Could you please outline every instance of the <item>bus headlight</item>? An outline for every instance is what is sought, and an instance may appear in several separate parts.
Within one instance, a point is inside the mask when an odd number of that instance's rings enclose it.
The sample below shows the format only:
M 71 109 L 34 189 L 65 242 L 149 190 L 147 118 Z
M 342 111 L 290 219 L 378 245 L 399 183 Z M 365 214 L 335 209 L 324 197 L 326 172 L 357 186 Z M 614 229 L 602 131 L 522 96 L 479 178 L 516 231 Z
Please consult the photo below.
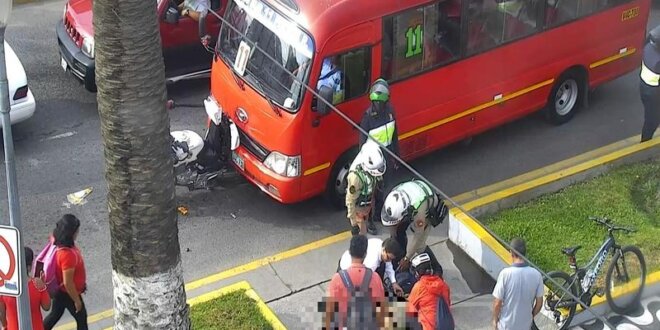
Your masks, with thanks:
M 300 162 L 301 164 L 300 156 L 288 156 L 280 153 L 276 151 L 272 151 L 267 157 L 264 161 L 264 165 L 276 173 L 282 176 L 289 177 L 296 177 L 300 175 Z
M 94 38 L 92 37 L 84 37 L 81 49 L 83 53 L 91 58 L 94 58 Z

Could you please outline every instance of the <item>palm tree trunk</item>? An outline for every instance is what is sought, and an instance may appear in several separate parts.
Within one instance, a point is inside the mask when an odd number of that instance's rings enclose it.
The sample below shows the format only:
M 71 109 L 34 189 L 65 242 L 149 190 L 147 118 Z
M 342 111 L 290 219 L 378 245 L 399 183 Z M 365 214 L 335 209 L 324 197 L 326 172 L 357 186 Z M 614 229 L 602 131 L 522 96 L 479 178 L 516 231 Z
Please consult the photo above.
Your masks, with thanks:
M 155 0 L 95 0 L 93 5 L 95 38 L 97 96 L 105 156 L 113 276 L 115 329 L 190 329 L 190 324 L 183 281 L 178 233 L 172 160 L 169 155 L 169 117 L 165 107 L 166 101 L 165 77 Z

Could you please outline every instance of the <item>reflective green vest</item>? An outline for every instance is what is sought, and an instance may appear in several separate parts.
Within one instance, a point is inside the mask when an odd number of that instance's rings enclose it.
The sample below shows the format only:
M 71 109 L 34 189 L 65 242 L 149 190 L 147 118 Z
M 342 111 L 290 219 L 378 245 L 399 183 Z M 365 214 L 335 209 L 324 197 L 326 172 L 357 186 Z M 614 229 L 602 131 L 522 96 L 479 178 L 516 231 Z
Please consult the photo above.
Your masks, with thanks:
M 386 123 L 386 124 L 370 130 L 369 133 L 370 136 L 385 146 L 389 146 L 392 142 L 395 129 L 395 121 L 393 120 Z
M 405 192 L 408 196 L 411 204 L 415 210 L 418 210 L 422 203 L 428 199 L 428 198 L 433 196 L 433 192 L 431 188 L 424 182 L 419 180 L 414 180 L 400 184 L 394 189 Z
M 371 201 L 373 194 L 373 190 L 375 186 L 376 178 L 375 178 L 364 171 L 359 167 L 358 167 L 352 172 L 356 174 L 361 183 L 361 188 L 358 199 L 356 201 L 356 205 L 361 207 L 369 205 Z
M 652 86 L 659 86 L 660 84 L 660 74 L 656 73 L 651 70 L 642 62 L 642 65 L 640 75 L 641 78 L 647 85 Z

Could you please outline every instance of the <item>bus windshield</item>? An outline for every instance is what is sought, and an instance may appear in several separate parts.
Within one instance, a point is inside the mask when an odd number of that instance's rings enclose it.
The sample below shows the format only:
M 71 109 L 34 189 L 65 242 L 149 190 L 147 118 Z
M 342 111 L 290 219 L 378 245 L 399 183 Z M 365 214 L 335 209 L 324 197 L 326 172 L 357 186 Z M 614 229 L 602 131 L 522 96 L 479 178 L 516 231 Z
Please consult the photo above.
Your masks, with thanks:
M 299 108 L 303 89 L 300 82 L 305 83 L 310 67 L 313 50 L 312 38 L 290 21 L 260 1 L 250 0 L 235 0 L 229 6 L 225 15 L 226 22 L 224 22 L 219 34 L 216 52 L 223 61 L 238 74 L 242 75 L 249 84 L 272 102 L 292 112 Z M 240 54 L 246 54 L 247 59 L 237 59 Z M 263 51 L 278 62 L 276 64 L 263 53 Z M 298 79 L 293 79 L 292 74 Z

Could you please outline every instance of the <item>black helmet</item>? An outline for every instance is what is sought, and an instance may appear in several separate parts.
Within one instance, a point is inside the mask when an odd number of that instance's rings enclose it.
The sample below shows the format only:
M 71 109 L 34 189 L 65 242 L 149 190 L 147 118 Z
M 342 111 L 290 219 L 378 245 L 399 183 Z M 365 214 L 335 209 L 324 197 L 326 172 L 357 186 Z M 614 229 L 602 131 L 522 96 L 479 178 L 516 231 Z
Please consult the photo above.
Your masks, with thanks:
M 649 31 L 647 38 L 648 40 L 649 41 L 657 47 L 660 47 L 660 24 Z

